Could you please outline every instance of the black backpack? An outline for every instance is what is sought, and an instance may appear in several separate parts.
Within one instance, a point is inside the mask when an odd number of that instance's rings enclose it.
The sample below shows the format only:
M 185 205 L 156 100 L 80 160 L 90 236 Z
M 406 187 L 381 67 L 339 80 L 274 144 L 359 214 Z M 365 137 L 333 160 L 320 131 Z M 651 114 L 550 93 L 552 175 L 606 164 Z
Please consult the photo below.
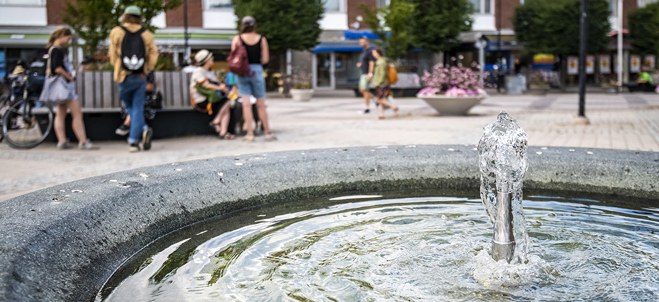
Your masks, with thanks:
M 139 73 L 143 72 L 145 60 L 145 46 L 141 34 L 146 30 L 143 28 L 133 33 L 127 30 L 125 27 L 121 26 L 125 33 L 121 48 L 121 60 L 123 68 L 134 73 Z

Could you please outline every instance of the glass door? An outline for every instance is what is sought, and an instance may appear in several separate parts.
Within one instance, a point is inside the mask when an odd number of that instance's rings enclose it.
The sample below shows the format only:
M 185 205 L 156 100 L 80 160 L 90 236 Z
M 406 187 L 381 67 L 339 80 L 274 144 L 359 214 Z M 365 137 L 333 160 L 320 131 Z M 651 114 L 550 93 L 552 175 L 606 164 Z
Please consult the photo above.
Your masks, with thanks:
M 320 52 L 315 54 L 316 58 L 316 64 L 315 62 L 316 72 L 316 88 L 331 88 L 332 84 L 331 78 L 332 74 L 331 69 L 332 65 L 331 61 L 331 52 Z

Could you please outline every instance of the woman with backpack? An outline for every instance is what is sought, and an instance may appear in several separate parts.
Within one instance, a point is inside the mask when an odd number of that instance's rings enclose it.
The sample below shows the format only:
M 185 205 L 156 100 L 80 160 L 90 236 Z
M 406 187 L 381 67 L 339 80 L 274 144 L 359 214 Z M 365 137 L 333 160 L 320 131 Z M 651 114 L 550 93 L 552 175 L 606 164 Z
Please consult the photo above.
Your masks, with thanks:
M 66 27 L 59 27 L 51 34 L 46 48 L 50 50 L 47 63 L 47 74 L 50 76 L 58 76 L 62 78 L 66 81 L 66 85 L 69 95 L 66 101 L 57 104 L 54 122 L 54 129 L 58 141 L 57 146 L 59 150 L 72 148 L 66 137 L 65 122 L 67 112 L 70 111 L 72 116 L 72 125 L 73 131 L 78 140 L 78 148 L 82 150 L 92 150 L 99 149 L 86 137 L 86 131 L 83 120 L 83 116 L 80 104 L 75 89 L 74 78 L 72 74 L 73 68 L 64 50 L 70 44 L 72 37 L 72 31 Z
M 237 82 L 239 93 L 242 98 L 243 114 L 244 122 L 247 128 L 247 134 L 242 141 L 250 142 L 254 142 L 254 128 L 253 115 L 250 97 L 253 96 L 257 99 L 257 106 L 258 116 L 262 123 L 265 135 L 264 141 L 273 141 L 277 138 L 271 133 L 269 125 L 265 102 L 265 80 L 263 76 L 264 71 L 262 65 L 269 63 L 269 50 L 266 38 L 256 33 L 256 22 L 254 18 L 250 16 L 245 16 L 241 22 L 241 34 L 234 37 L 232 43 L 231 49 L 232 53 L 240 47 L 244 47 L 246 52 L 249 66 L 249 71 L 247 75 L 238 75 Z
M 391 90 L 388 75 L 388 67 L 389 65 L 386 58 L 384 56 L 384 52 L 381 48 L 373 49 L 373 55 L 376 60 L 373 83 L 376 88 L 376 93 L 377 103 L 379 110 L 379 114 L 378 119 L 384 119 L 384 106 L 388 106 L 392 108 L 396 117 L 398 116 L 399 107 L 392 104 L 386 99 L 390 94 Z

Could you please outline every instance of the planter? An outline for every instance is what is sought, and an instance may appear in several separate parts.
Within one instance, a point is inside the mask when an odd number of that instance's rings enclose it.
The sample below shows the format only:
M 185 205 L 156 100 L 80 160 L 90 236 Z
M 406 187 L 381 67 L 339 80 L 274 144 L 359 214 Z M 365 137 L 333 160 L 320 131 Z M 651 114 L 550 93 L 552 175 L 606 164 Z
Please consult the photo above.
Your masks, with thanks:
M 443 95 L 417 95 L 417 97 L 423 100 L 437 111 L 441 116 L 462 116 L 467 114 L 470 109 L 481 102 L 487 96 L 483 95 L 462 97 L 451 97 Z
M 546 95 L 549 91 L 550 87 L 547 85 L 542 85 L 530 84 L 528 89 L 526 90 L 526 94 L 537 95 Z
M 313 89 L 290 89 L 290 94 L 293 100 L 301 102 L 306 102 L 310 101 L 313 95 L 314 91 Z

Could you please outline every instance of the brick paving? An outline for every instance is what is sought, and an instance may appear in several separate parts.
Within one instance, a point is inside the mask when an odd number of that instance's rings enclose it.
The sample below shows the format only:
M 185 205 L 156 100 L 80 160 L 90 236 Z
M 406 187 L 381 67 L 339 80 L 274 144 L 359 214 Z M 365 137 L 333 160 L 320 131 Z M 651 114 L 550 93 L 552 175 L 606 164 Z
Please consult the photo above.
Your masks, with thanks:
M 508 111 L 528 133 L 530 145 L 552 147 L 610 148 L 659 152 L 659 94 L 591 94 L 587 95 L 586 114 L 592 124 L 583 126 L 574 122 L 578 107 L 578 96 L 574 94 L 551 94 L 543 96 L 515 96 L 493 95 L 471 110 L 468 117 L 441 117 L 421 100 L 410 98 L 396 100 L 401 108 L 401 117 L 376 120 L 376 113 L 361 115 L 356 113 L 363 108 L 363 100 L 354 97 L 348 92 L 321 92 L 309 103 L 297 103 L 287 99 L 274 98 L 268 101 L 272 127 L 279 140 L 265 144 L 259 136 L 256 143 L 249 144 L 238 141 L 221 141 L 209 136 L 187 137 L 159 140 L 154 141 L 152 151 L 129 154 L 125 143 L 120 141 L 96 142 L 102 147 L 100 151 L 57 150 L 53 143 L 45 143 L 32 150 L 16 150 L 0 143 L 0 201 L 39 189 L 84 178 L 130 169 L 183 161 L 239 154 L 372 145 L 449 144 L 476 145 L 482 134 L 482 127 L 493 120 L 501 110 Z

